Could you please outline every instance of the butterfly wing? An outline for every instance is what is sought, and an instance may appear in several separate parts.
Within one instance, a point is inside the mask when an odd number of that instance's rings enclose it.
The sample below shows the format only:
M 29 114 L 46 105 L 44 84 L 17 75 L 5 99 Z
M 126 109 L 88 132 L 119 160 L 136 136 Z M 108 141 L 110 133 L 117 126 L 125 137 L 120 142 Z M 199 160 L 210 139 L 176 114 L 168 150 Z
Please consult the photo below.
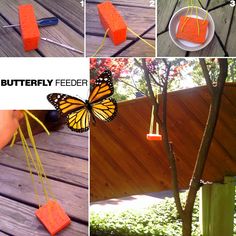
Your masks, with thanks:
M 56 109 L 60 114 L 65 116 L 66 115 L 70 114 L 72 112 L 80 110 L 85 108 L 85 104 L 82 100 L 75 97 L 70 96 L 65 94 L 57 93 L 52 93 L 47 96 L 47 98 L 49 101 Z
M 92 104 L 92 110 L 91 110 L 94 115 L 99 119 L 105 121 L 110 121 L 114 119 L 116 115 L 118 110 L 117 105 L 117 104 L 116 100 L 112 98 L 107 98 L 109 99 L 105 99 L 97 103 Z
M 79 132 L 80 133 L 85 132 L 89 130 L 90 117 L 91 115 L 88 109 L 87 108 L 83 108 L 79 110 L 71 113 L 67 115 L 67 124 L 69 128 L 73 131 Z
M 96 79 L 95 84 L 90 94 L 89 98 L 89 102 L 90 104 L 95 103 L 101 101 L 106 98 L 110 96 L 114 93 L 114 89 L 112 81 L 112 76 L 111 71 L 107 70 L 106 70 Z

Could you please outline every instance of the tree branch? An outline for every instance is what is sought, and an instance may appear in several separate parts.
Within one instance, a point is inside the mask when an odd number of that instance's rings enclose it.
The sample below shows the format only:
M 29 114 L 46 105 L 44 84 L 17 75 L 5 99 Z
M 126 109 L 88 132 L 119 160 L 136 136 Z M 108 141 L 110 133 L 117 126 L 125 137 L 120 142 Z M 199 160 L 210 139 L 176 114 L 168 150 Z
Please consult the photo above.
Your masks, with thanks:
M 169 141 L 168 131 L 167 126 L 167 94 L 168 78 L 170 70 L 171 65 L 168 65 L 168 71 L 167 71 L 165 83 L 163 89 L 163 119 L 161 127 L 162 131 L 164 147 L 166 151 L 169 161 L 171 169 L 172 179 L 172 183 L 173 191 L 177 209 L 179 214 L 182 219 L 183 215 L 183 210 L 180 199 L 178 184 L 178 180 L 176 164 L 172 146 Z M 145 78 L 151 99 L 154 106 L 155 115 L 159 118 L 158 114 L 156 114 L 158 105 L 152 89 L 152 88 L 148 71 L 146 64 L 144 59 L 142 59 L 142 67 L 144 71 Z
M 211 94 L 211 96 L 213 96 L 214 90 L 214 89 L 209 73 L 206 63 L 205 59 L 199 59 L 200 63 L 203 73 L 204 77 L 205 77 L 206 83 Z
M 188 196 L 185 209 L 186 212 L 190 212 L 193 207 L 197 192 L 199 190 L 200 186 L 200 181 L 202 177 L 205 165 L 214 133 L 217 122 L 220 109 L 221 100 L 224 87 L 225 81 L 227 77 L 228 67 L 227 59 L 219 59 L 220 71 L 218 78 L 217 86 L 214 90 L 214 92 L 212 96 L 212 100 L 208 116 L 208 118 L 202 139 L 197 157 L 197 159 L 193 173 L 191 182 L 190 184 Z

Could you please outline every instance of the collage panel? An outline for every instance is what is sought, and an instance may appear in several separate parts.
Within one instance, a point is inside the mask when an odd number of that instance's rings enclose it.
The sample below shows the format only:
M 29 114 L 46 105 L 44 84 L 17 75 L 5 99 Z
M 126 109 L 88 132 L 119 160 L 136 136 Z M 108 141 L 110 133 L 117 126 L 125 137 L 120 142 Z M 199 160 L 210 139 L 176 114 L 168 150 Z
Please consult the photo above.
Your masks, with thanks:
M 236 81 L 235 12 L 236 0 L 20 0 L 0 0 L 0 156 L 0 236 L 163 236 L 236 236 Z
M 31 235 L 53 235 L 64 229 L 61 235 L 88 235 L 88 138 L 88 134 L 78 134 L 68 130 L 55 112 L 43 110 L 24 111 L 0 110 L 0 116 L 1 120 L 0 131 L 1 135 L 0 140 L 0 167 L 1 171 L 0 180 L 1 185 L 0 194 L 0 232 L 4 232 L 4 235 L 16 235 L 20 236 Z M 4 147 L 7 143 L 11 142 L 11 138 L 17 129 L 18 133 L 14 145 Z M 39 119 L 47 128 L 45 133 L 45 128 L 39 124 Z M 50 136 L 46 133 L 50 131 Z
M 3 57 L 84 57 L 84 12 L 83 1 L 71 0 L 62 0 L 58 1 L 54 0 L 24 0 L 20 1 L 14 0 L 0 0 L 0 19 L 1 23 L 0 34 L 0 56 Z
M 90 64 L 91 84 L 101 80 L 97 76 L 110 68 L 113 78 L 113 87 L 109 81 L 111 92 L 104 99 L 109 97 L 117 101 L 115 118 L 112 112 L 113 106 L 109 107 L 99 106 L 93 114 L 98 118 L 90 128 L 90 235 L 130 235 L 134 236 L 159 235 L 171 236 L 176 235 L 206 235 L 207 230 L 212 230 L 213 235 L 232 235 L 235 230 L 235 175 L 236 171 L 235 150 L 236 135 L 234 122 L 236 115 L 236 109 L 235 58 L 224 59 L 170 58 L 92 58 Z M 188 201 L 192 202 L 183 214 L 183 207 Z M 112 116 L 112 119 L 105 123 L 103 118 Z M 178 203 L 178 199 L 182 201 L 182 206 Z
M 236 50 L 234 44 L 234 39 L 236 36 L 235 26 L 236 22 L 235 1 L 225 0 L 208 0 L 210 1 L 202 0 L 188 0 L 190 1 L 178 0 L 158 0 L 157 21 L 157 40 L 159 45 L 157 56 L 164 57 L 183 57 L 187 56 L 192 57 L 232 57 L 236 56 Z
M 155 34 L 156 36 L 155 26 L 156 2 L 147 0 L 131 1 L 126 0 L 118 1 L 120 0 L 106 1 L 101 0 L 97 1 L 87 1 L 86 6 L 86 57 L 155 57 L 156 53 L 155 44 Z

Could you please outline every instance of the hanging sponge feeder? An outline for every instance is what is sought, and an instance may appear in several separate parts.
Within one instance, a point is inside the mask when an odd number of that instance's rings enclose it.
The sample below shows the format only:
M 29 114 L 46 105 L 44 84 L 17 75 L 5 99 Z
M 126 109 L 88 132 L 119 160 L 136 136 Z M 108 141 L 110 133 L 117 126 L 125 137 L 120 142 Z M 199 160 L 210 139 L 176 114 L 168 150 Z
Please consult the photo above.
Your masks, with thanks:
M 153 104 L 151 114 L 150 127 L 149 132 L 146 136 L 147 140 L 152 141 L 162 141 L 162 135 L 159 134 L 159 124 L 156 122 L 155 128 L 156 126 L 156 131 L 154 134 L 154 106 Z
M 20 126 L 14 135 L 11 144 L 11 148 L 14 144 L 16 139 L 17 134 L 19 133 L 21 140 L 26 159 L 27 165 L 31 178 L 34 189 L 35 197 L 37 204 L 38 202 L 39 209 L 36 210 L 35 214 L 48 231 L 52 236 L 59 232 L 66 227 L 71 223 L 70 219 L 63 209 L 55 199 L 54 195 L 51 189 L 50 183 L 47 178 L 38 152 L 29 120 L 29 116 L 39 123 L 41 125 L 48 135 L 50 134 L 44 124 L 35 116 L 31 112 L 24 110 L 23 112 L 25 119 L 29 138 L 32 146 L 33 154 Z M 36 188 L 34 175 L 33 172 L 32 167 L 34 168 L 39 178 L 41 184 L 45 199 L 46 204 L 41 206 L 39 198 L 38 189 Z

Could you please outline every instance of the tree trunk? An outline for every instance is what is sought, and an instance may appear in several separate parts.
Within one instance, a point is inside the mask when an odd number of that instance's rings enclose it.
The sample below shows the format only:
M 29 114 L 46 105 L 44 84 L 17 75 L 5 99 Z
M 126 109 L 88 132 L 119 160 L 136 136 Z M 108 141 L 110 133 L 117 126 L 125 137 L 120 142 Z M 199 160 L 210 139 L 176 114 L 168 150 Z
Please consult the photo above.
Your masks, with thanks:
M 188 212 L 184 212 L 182 222 L 182 236 L 191 236 L 192 228 L 192 214 L 193 208 L 192 210 Z

